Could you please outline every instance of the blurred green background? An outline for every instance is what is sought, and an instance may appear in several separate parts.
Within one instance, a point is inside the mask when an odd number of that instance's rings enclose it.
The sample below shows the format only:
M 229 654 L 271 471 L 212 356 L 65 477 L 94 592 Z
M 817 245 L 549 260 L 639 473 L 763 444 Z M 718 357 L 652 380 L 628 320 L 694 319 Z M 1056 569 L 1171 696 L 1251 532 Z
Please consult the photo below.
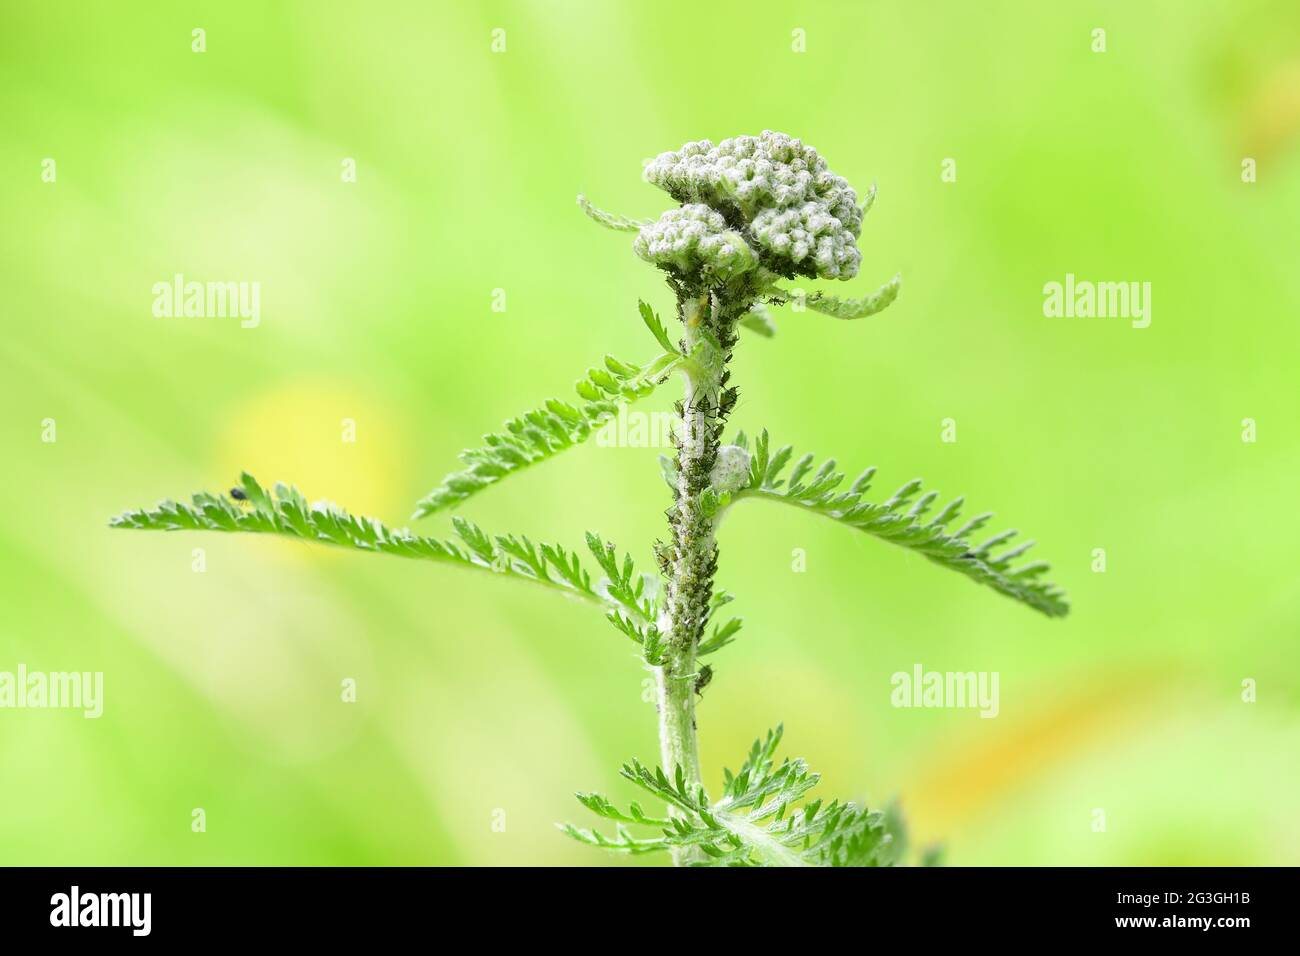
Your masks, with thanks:
M 626 801 L 619 763 L 656 757 L 654 719 L 630 645 L 589 609 L 501 581 L 432 566 L 250 537 L 110 532 L 107 517 L 128 508 L 231 485 L 241 468 L 398 523 L 485 429 L 558 393 L 606 351 L 637 361 L 656 352 L 635 311 L 638 296 L 667 308 L 670 293 L 621 236 L 595 228 L 573 205 L 576 192 L 630 216 L 654 216 L 668 200 L 640 180 L 641 160 L 688 140 L 778 129 L 804 137 L 860 189 L 877 180 L 881 195 L 864 228 L 862 275 L 834 292 L 860 295 L 901 270 L 904 295 L 886 314 L 857 324 L 777 309 L 777 339 L 744 339 L 734 373 L 743 395 L 732 424 L 879 472 L 882 493 L 915 476 L 1033 535 L 1075 605 L 1066 621 L 1050 621 L 904 552 L 789 508 L 739 508 L 723 528 L 721 581 L 748 622 L 699 706 L 704 765 L 714 785 L 760 731 L 784 720 L 787 746 L 823 772 L 825 794 L 880 802 L 899 795 L 919 841 L 943 840 L 950 864 L 1292 864 L 1300 862 L 1300 706 L 1296 516 L 1300 178 L 1300 9 L 1293 3 L 741 3 L 5 3 L 0 19 L 3 508 L 0 512 L 0 670 L 103 670 L 106 713 L 0 710 L 0 862 L 16 864 L 596 864 L 612 862 L 556 833 L 554 820 L 592 823 L 571 792 L 596 788 Z M 488 528 L 576 544 L 593 527 L 648 564 L 667 503 L 652 450 L 587 446 L 475 498 L 462 511 Z M 891 708 L 889 675 L 913 667 L 1001 672 L 1001 714 Z M 1042 286 L 1070 272 L 1084 279 L 1152 282 L 1152 324 L 1044 318 Z M 152 317 L 152 285 L 180 273 L 193 280 L 260 281 L 262 322 Z M 358 681 L 358 702 L 339 702 L 341 679 Z M 1257 160 L 1258 182 L 1242 183 L 1242 158 Z M 357 442 L 340 442 L 341 419 L 357 421 Z M 958 442 L 940 442 L 942 419 L 957 421 Z M 418 530 L 443 536 L 450 521 L 437 515 Z M 190 570 L 194 547 L 206 548 L 207 573 Z M 190 831 L 194 807 L 206 809 L 207 833 Z M 957 160 L 957 182 L 940 181 L 943 159 Z M 1258 442 L 1241 441 L 1243 418 L 1256 420 Z

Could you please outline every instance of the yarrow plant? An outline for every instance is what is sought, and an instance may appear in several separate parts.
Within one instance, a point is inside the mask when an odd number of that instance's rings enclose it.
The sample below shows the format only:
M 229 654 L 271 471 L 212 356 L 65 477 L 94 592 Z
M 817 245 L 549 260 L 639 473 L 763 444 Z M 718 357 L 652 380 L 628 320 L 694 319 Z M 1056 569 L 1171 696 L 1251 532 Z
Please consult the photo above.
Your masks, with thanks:
M 189 505 L 168 501 L 112 519 L 115 528 L 266 533 L 423 560 L 514 578 L 591 603 L 635 646 L 656 680 L 660 762 L 653 768 L 633 758 L 621 775 L 665 809 L 651 813 L 634 801 L 623 810 L 599 793 L 578 793 L 585 808 L 613 823 L 612 832 L 562 825 L 563 832 L 587 844 L 627 855 L 666 853 L 679 865 L 889 865 L 904 862 L 904 838 L 898 814 L 853 803 L 807 798 L 819 779 L 800 759 L 777 759 L 781 728 L 759 737 L 736 772 L 725 771 L 720 792 L 706 789 L 698 755 L 696 702 L 714 675 L 708 659 L 734 641 L 743 622 L 720 614 L 732 597 L 714 585 L 719 558 L 716 530 L 725 513 L 749 500 L 765 500 L 793 506 L 918 553 L 1053 618 L 1068 613 L 1063 593 L 1044 579 L 1045 562 L 1015 563 L 1033 542 L 1007 548 L 1014 531 L 974 538 L 991 515 L 981 514 L 956 527 L 962 498 L 936 508 L 938 494 L 911 480 L 881 501 L 868 497 L 876 469 L 868 468 L 846 487 L 837 463 L 777 445 L 761 430 L 752 442 L 741 431 L 724 443 L 725 426 L 739 396 L 728 367 L 742 328 L 770 337 L 776 330 L 767 306 L 792 300 L 783 279 L 852 280 L 862 265 L 856 242 L 876 191 L 860 196 L 813 148 L 780 132 L 690 143 L 647 162 L 643 177 L 677 203 L 653 220 L 636 220 L 599 210 L 580 195 L 577 202 L 593 220 L 613 230 L 635 233 L 633 251 L 661 271 L 676 300 L 676 333 L 643 301 L 639 313 L 661 351 L 640 365 L 608 356 L 576 382 L 577 402 L 555 399 L 510 421 L 462 455 L 463 468 L 449 475 L 416 505 L 416 520 L 448 510 L 515 474 L 585 441 L 627 405 L 679 376 L 683 384 L 674 456 L 660 461 L 672 497 L 666 537 L 653 546 L 658 574 L 644 574 L 599 535 L 588 531 L 585 542 L 600 576 L 588 570 L 578 552 L 515 535 L 490 535 L 462 517 L 452 518 L 457 541 L 426 537 L 350 514 L 329 502 L 310 504 L 297 490 L 278 483 L 269 491 L 247 473 L 227 496 L 199 493 Z M 846 300 L 818 292 L 803 299 L 808 309 L 840 319 L 860 319 L 884 310 L 899 295 L 897 277 L 868 295 Z

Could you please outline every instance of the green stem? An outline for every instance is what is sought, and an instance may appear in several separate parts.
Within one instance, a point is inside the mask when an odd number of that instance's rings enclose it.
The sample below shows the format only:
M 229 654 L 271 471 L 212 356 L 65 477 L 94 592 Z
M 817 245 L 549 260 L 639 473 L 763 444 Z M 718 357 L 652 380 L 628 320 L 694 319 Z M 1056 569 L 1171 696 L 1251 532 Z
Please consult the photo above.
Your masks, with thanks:
M 716 290 L 709 292 L 679 289 L 679 312 L 685 326 L 684 353 L 701 359 L 686 368 L 687 382 L 681 407 L 681 430 L 678 436 L 677 477 L 674 507 L 668 512 L 673 541 L 663 557 L 666 578 L 664 618 L 660 629 L 669 635 L 667 660 L 656 671 L 662 767 L 672 780 L 679 766 L 689 787 L 702 787 L 695 714 L 698 646 L 710 613 L 717 560 L 714 520 L 704 505 L 712 468 L 717 457 L 724 414 L 720 414 L 720 401 L 727 376 L 726 365 L 734 339 L 735 305 Z M 674 862 L 681 866 L 699 858 L 698 850 L 674 850 Z

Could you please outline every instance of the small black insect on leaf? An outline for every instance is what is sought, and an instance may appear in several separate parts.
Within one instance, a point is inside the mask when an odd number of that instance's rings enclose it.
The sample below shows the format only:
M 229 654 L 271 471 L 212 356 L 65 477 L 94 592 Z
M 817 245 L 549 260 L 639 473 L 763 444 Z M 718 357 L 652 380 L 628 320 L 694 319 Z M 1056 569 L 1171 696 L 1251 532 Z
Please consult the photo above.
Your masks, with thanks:
M 235 488 L 231 488 L 229 494 L 232 499 L 239 501 L 247 501 L 247 494 L 243 489 L 236 487 Z

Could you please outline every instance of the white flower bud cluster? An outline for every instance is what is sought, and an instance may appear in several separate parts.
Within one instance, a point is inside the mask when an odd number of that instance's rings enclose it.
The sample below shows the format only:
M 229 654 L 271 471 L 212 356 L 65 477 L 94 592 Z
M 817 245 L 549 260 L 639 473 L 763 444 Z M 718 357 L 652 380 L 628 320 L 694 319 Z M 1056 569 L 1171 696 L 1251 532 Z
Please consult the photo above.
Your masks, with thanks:
M 658 220 L 641 227 L 633 244 L 635 253 L 648 262 L 663 268 L 673 268 L 683 272 L 694 272 L 703 268 L 724 279 L 730 279 L 756 266 L 755 255 L 743 237 L 737 232 L 728 228 L 722 215 L 703 204 L 688 204 L 664 212 Z
M 856 234 L 845 229 L 839 219 L 828 213 L 822 203 L 808 202 L 801 206 L 762 210 L 753 220 L 752 231 L 755 241 L 771 256 L 786 259 L 795 264 L 795 270 L 810 277 L 850 279 L 857 274 L 862 256 L 856 244 Z M 811 272 L 807 267 L 810 256 L 813 264 Z
M 861 231 L 862 215 L 855 192 L 845 179 L 833 173 L 815 149 L 783 133 L 765 131 L 760 135 L 729 138 L 716 145 L 707 140 L 685 144 L 680 150 L 663 153 L 646 164 L 644 178 L 683 203 L 704 203 L 734 222 L 737 217 L 752 229 L 755 241 L 768 258 L 788 265 L 794 272 L 814 278 L 853 278 L 861 260 L 855 243 Z

